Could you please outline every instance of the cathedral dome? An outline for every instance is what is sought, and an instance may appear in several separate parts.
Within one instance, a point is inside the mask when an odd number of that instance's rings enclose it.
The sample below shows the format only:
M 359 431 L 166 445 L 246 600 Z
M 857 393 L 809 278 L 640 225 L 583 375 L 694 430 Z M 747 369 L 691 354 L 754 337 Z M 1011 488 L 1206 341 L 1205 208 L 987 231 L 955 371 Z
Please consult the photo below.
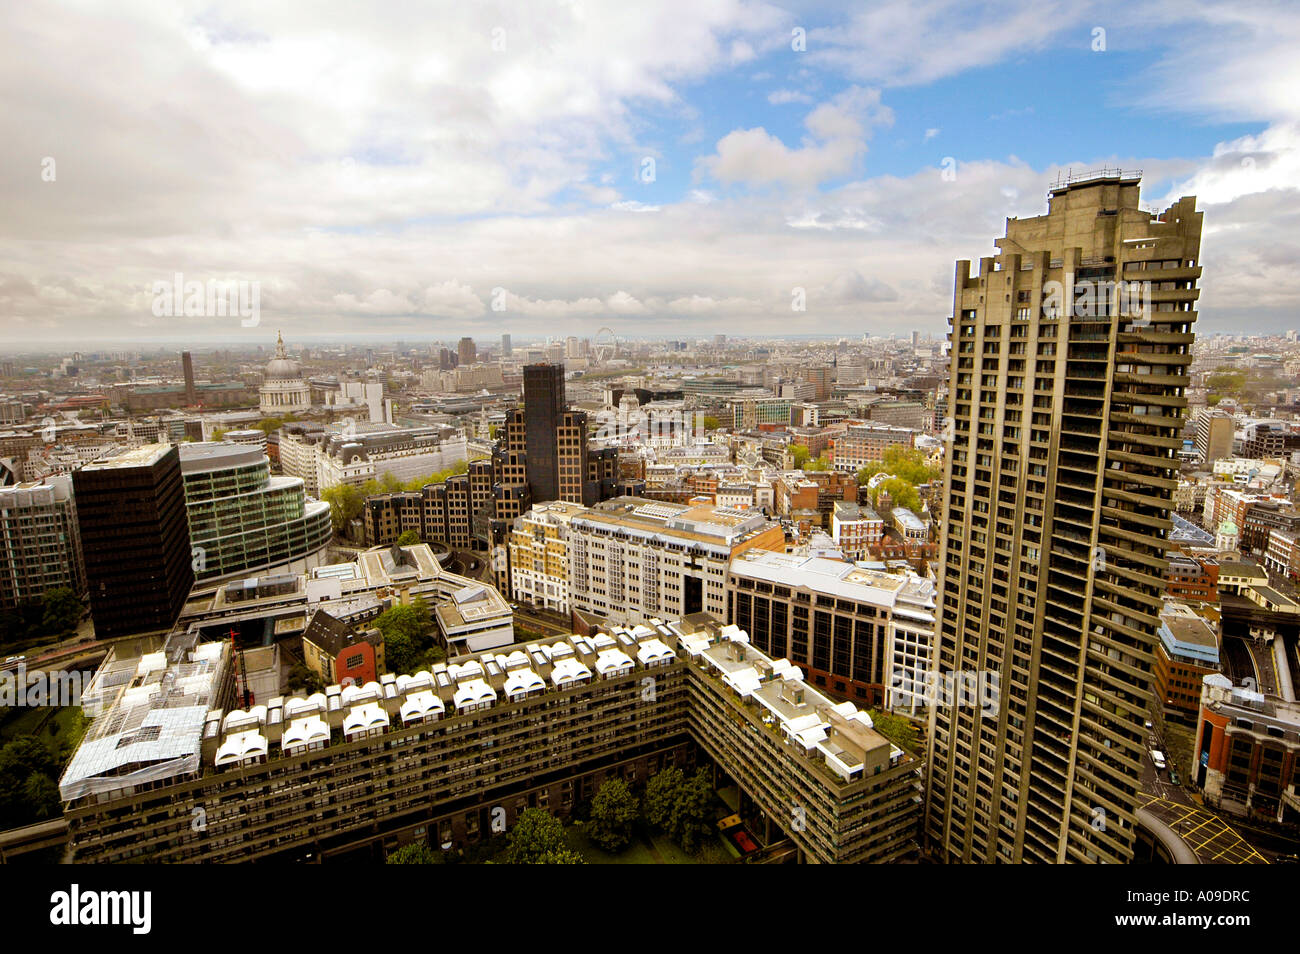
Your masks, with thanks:
M 276 357 L 271 360 L 266 367 L 265 376 L 265 381 L 274 381 L 297 380 L 301 378 L 301 370 L 298 362 L 288 358 L 286 354 L 282 337 L 278 335 Z

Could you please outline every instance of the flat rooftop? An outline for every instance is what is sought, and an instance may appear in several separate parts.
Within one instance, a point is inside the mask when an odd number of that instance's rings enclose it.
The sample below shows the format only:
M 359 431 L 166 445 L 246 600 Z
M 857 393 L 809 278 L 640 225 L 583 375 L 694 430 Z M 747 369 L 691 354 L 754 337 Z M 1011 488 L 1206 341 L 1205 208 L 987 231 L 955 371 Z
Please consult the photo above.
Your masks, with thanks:
M 258 464 L 266 460 L 266 456 L 259 446 L 229 442 L 191 442 L 178 445 L 182 472 L 186 474 L 197 473 Z
M 156 443 L 125 451 L 112 457 L 94 461 L 81 468 L 85 471 L 94 471 L 151 467 L 157 464 L 173 447 L 168 443 Z
M 749 550 L 732 559 L 729 570 L 731 575 L 796 588 L 800 587 L 881 607 L 894 608 L 901 598 L 923 601 L 933 607 L 935 588 L 932 582 L 911 574 L 893 574 L 834 559 L 771 551 Z
M 573 518 L 575 524 L 588 523 L 636 531 L 642 536 L 664 536 L 730 546 L 775 524 L 759 511 L 702 504 L 679 504 L 655 501 L 634 497 L 620 497 L 593 507 Z

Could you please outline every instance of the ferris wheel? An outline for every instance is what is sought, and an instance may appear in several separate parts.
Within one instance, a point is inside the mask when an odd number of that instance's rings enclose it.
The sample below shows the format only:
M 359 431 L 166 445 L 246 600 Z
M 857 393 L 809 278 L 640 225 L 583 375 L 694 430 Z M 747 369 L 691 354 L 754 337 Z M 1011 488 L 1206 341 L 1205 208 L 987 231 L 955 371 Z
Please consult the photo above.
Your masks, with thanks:
M 596 334 L 593 341 L 593 350 L 599 363 L 603 363 L 614 357 L 617 352 L 617 340 L 611 328 L 601 327 Z

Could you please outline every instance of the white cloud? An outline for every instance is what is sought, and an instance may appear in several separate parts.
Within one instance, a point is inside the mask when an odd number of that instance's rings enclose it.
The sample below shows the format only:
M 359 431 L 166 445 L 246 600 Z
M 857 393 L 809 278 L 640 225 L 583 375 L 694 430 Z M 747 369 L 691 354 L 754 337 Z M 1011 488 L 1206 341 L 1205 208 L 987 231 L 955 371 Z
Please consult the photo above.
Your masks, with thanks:
M 890 86 L 927 83 L 977 67 L 996 63 L 1013 53 L 1038 50 L 1067 29 L 1075 28 L 1097 14 L 1085 4 L 1068 3 L 1063 0 L 1018 0 L 996 3 L 971 3 L 966 0 L 884 0 L 856 10 L 844 23 L 809 31 L 807 56 L 813 65 L 830 67 L 860 82 Z
M 782 105 L 792 103 L 798 103 L 809 104 L 813 101 L 811 96 L 805 93 L 793 90 L 785 89 L 779 89 L 769 93 L 767 98 L 769 103 L 773 105 Z
M 73 6 L 37 3 L 0 5 L 0 195 L 0 306 L 7 344 L 32 339 L 67 342 L 117 335 L 246 335 L 236 320 L 161 321 L 151 314 L 151 282 L 172 277 L 259 280 L 264 325 L 297 337 L 352 332 L 591 334 L 599 327 L 787 333 L 791 287 L 805 287 L 816 330 L 852 332 L 941 327 L 951 308 L 953 260 L 989 254 L 1009 215 L 1040 215 L 1055 168 L 1036 168 L 1014 158 L 962 162 L 952 183 L 933 166 L 908 175 L 868 175 L 863 159 L 874 130 L 892 121 L 878 88 L 929 81 L 1056 44 L 1084 48 L 1097 8 L 1047 0 L 968 10 L 940 0 L 886 3 L 809 33 L 809 50 L 791 66 L 758 58 L 788 44 L 791 16 L 766 4 L 729 0 L 503 9 L 444 3 L 418 17 L 378 17 L 365 8 L 199 3 L 121 5 L 82 0 Z M 1152 66 L 1106 87 L 1094 108 L 1169 110 L 1194 121 L 1225 116 L 1268 123 L 1262 132 L 1219 144 L 1212 155 L 1158 159 L 1091 152 L 1058 157 L 1061 165 L 1144 167 L 1148 200 L 1195 193 L 1205 213 L 1202 329 L 1293 327 L 1300 290 L 1300 97 L 1297 21 L 1278 6 L 1165 2 L 1105 12 L 1112 49 L 1142 49 Z M 672 193 L 670 168 L 688 168 L 692 142 L 719 114 L 688 98 L 709 78 L 727 69 L 755 83 L 749 103 L 764 110 L 846 81 L 859 84 L 809 107 L 802 136 L 786 138 L 776 120 L 726 132 L 693 171 L 714 178 Z M 1035 117 L 1023 101 L 988 104 L 1009 135 Z M 631 188 L 641 155 L 662 157 L 655 191 Z M 112 49 L 115 69 L 101 73 L 66 66 L 98 62 Z M 40 181 L 42 157 L 57 159 L 57 181 Z M 507 288 L 505 313 L 490 311 L 491 291 Z M 491 29 L 505 27 L 507 50 L 491 52 Z
M 714 155 L 704 157 L 697 162 L 697 174 L 705 173 L 725 184 L 742 183 L 753 186 L 779 184 L 807 190 L 828 179 L 850 173 L 859 157 L 866 149 L 866 141 L 873 126 L 890 124 L 893 118 L 891 110 L 881 103 L 879 91 L 854 86 L 847 89 L 814 109 L 804 120 L 811 135 L 798 148 L 791 148 L 762 127 L 732 131 L 718 141 Z

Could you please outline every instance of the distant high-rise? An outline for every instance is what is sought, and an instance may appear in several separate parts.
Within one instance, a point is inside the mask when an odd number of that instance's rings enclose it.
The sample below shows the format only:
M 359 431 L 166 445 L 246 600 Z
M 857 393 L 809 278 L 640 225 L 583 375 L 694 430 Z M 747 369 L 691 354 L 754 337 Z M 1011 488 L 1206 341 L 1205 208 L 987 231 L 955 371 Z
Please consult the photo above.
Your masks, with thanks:
M 506 358 L 512 357 L 512 350 L 511 335 L 507 333 L 501 335 L 502 356 Z
M 1225 412 L 1214 410 L 1205 410 L 1196 418 L 1195 445 L 1206 467 L 1212 467 L 1216 460 L 1232 456 L 1235 425 L 1233 417 Z
M 192 357 L 190 351 L 186 351 L 181 353 L 185 387 L 185 398 L 187 406 L 194 406 L 198 403 L 196 391 Z
M 804 380 L 814 385 L 813 401 L 825 401 L 829 399 L 833 388 L 834 376 L 834 368 L 823 366 L 808 368 L 803 372 Z
M 531 364 L 524 367 L 523 395 L 525 426 L 527 480 L 534 501 L 538 503 L 562 499 L 560 494 L 559 429 L 565 408 L 564 366 L 557 364 Z
M 95 632 L 101 639 L 169 629 L 177 618 L 194 582 L 194 560 L 202 564 L 202 554 L 192 555 L 178 449 L 169 444 L 152 444 L 89 464 L 74 472 L 73 485 Z
M 85 591 L 85 576 L 71 476 L 58 475 L 0 489 L 0 608 L 10 609 L 39 600 L 48 589 L 67 587 L 80 597 Z
M 1104 173 L 1061 183 L 1051 191 L 1047 215 L 1008 220 L 999 255 L 981 259 L 978 276 L 964 260 L 956 267 L 948 412 L 955 431 L 945 465 L 946 517 L 942 541 L 941 598 L 934 657 L 943 691 L 930 711 L 931 763 L 926 801 L 926 842 L 939 859 L 960 862 L 1132 862 L 1148 710 L 1151 706 L 1172 492 L 1176 485 L 1198 288 L 1201 218 L 1193 198 L 1182 198 L 1158 217 L 1139 208 L 1139 175 Z M 963 691 L 976 683 L 997 688 L 994 706 Z
M 474 364 L 477 359 L 475 342 L 471 337 L 465 336 L 459 340 L 457 353 L 459 366 L 468 366 Z

